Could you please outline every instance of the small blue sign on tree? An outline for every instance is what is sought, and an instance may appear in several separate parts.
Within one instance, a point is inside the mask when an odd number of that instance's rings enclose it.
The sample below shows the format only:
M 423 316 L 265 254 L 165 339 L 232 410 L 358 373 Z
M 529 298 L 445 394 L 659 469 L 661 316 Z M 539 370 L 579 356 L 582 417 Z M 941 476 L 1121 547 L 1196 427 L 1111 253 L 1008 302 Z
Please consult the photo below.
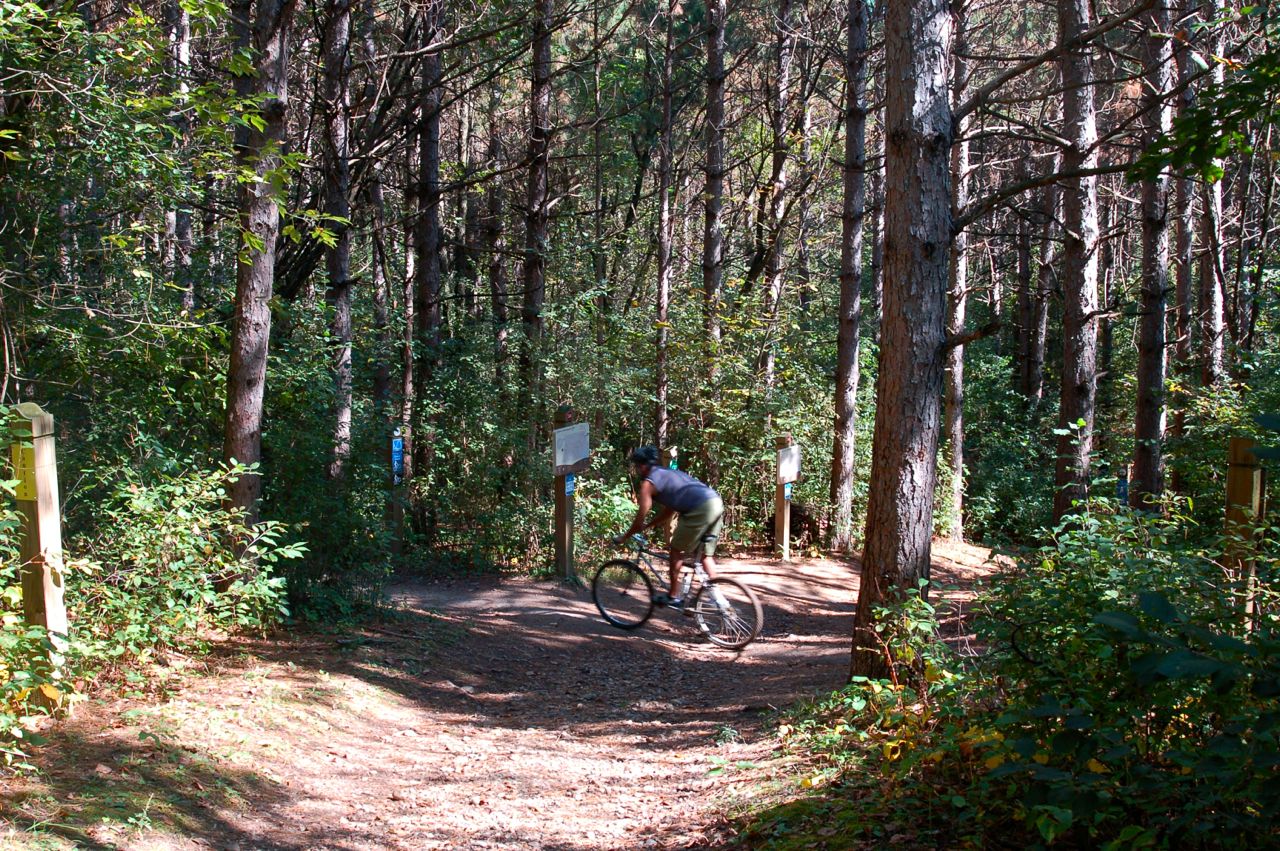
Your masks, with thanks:
M 391 445 L 391 464 L 394 483 L 397 484 L 401 483 L 404 472 L 404 441 L 402 437 L 397 436 L 392 438 Z

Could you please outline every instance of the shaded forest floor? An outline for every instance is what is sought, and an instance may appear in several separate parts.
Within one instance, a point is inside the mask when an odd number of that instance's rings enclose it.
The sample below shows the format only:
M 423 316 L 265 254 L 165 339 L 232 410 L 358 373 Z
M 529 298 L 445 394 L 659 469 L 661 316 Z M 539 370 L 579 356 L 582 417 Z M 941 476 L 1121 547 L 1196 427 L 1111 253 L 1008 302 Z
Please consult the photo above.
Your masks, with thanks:
M 0 848 L 200 849 L 552 849 L 713 848 L 733 841 L 727 818 L 783 791 L 790 780 L 765 725 L 773 712 L 808 694 L 838 688 L 846 676 L 850 624 L 857 583 L 856 563 L 809 558 L 787 565 L 757 557 L 723 561 L 724 571 L 743 577 L 762 592 L 766 622 L 762 637 L 740 654 L 717 649 L 695 637 L 692 622 L 662 610 L 638 633 L 620 632 L 601 621 L 585 588 L 508 577 L 413 579 L 392 588 L 398 616 L 353 632 L 226 642 L 210 664 L 169 656 L 159 693 L 90 700 L 47 732 L 51 742 L 38 753 L 40 776 L 6 780 L 0 791 Z M 948 587 L 945 623 L 958 642 L 965 642 L 963 612 L 974 582 L 994 571 L 985 549 L 941 543 L 935 546 L 935 577 Z

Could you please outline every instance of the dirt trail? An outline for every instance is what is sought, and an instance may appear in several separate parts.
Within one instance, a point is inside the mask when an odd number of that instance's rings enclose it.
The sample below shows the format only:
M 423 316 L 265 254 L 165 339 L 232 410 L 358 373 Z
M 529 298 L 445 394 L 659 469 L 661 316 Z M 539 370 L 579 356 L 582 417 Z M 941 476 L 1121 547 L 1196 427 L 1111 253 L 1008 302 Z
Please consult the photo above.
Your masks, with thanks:
M 58 726 L 45 753 L 46 781 L 0 792 L 15 843 L 31 840 L 30 824 L 41 821 L 45 847 L 287 849 L 606 849 L 717 847 L 725 841 L 713 825 L 769 778 L 771 741 L 761 728 L 770 711 L 804 695 L 838 687 L 846 674 L 850 620 L 856 592 L 856 565 L 824 559 L 789 563 L 741 559 L 721 565 L 757 588 L 766 607 L 763 636 L 741 653 L 716 649 L 695 637 L 691 621 L 663 611 L 635 634 L 616 630 L 599 619 L 587 591 L 556 583 L 494 578 L 407 582 L 392 589 L 405 617 L 354 636 L 242 645 L 239 657 L 209 676 L 187 677 L 167 702 L 99 704 Z M 944 583 L 964 587 L 991 570 L 985 549 L 939 545 L 936 569 Z

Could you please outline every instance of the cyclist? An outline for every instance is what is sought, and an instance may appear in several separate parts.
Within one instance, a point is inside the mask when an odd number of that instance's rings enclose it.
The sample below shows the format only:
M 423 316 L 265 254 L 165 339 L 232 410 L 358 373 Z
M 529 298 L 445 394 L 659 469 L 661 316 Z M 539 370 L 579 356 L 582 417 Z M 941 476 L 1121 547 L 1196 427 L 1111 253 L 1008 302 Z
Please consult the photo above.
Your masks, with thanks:
M 650 444 L 636 448 L 630 456 L 632 472 L 640 481 L 637 493 L 637 514 L 627 532 L 613 539 L 618 545 L 635 534 L 664 522 L 674 514 L 678 516 L 677 525 L 670 542 L 670 587 L 668 593 L 656 595 L 654 601 L 657 605 L 679 607 L 685 602 L 678 597 L 678 582 L 685 555 L 703 541 L 702 564 L 709 578 L 715 577 L 714 551 L 722 528 L 723 504 L 718 494 L 706 484 L 681 471 L 660 466 L 658 449 Z M 662 509 L 650 523 L 644 521 L 656 501 Z

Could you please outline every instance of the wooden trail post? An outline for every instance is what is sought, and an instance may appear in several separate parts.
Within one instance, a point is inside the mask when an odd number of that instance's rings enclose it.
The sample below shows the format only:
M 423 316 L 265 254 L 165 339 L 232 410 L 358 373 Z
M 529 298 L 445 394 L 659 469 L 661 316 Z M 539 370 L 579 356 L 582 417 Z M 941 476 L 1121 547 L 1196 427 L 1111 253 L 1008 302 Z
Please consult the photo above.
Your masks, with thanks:
M 671 469 L 678 469 L 678 447 L 670 447 L 661 449 L 660 464 Z M 663 524 L 661 532 L 663 543 L 669 547 L 678 519 L 673 515 Z
M 391 485 L 387 516 L 391 529 L 391 552 L 396 555 L 402 554 L 404 547 L 404 506 L 407 495 L 405 485 L 405 442 L 401 426 L 393 429 L 389 444 L 389 454 Z
M 1262 473 L 1258 460 L 1253 453 L 1254 441 L 1246 438 L 1230 438 L 1226 492 L 1226 559 L 1228 567 L 1240 577 L 1245 593 L 1244 605 L 1247 627 L 1252 633 L 1254 626 L 1256 599 L 1256 566 L 1250 555 L 1250 542 L 1253 532 L 1252 526 L 1261 515 L 1263 494 Z
M 53 429 L 54 418 L 34 403 L 22 403 L 15 408 L 11 422 L 14 442 L 11 446 L 12 477 L 19 482 L 16 490 L 17 508 L 22 521 L 21 544 L 23 611 L 27 623 L 44 627 L 51 634 L 66 636 L 68 627 L 64 596 L 64 582 L 60 508 Z
M 576 474 L 585 470 L 590 464 L 589 439 L 589 426 L 585 423 L 575 423 L 576 413 L 569 405 L 560 405 L 554 416 L 553 472 L 554 476 L 554 533 L 555 567 L 558 574 L 571 581 L 578 579 L 574 567 L 574 492 L 576 488 Z
M 800 447 L 796 445 L 790 432 L 776 439 L 777 457 L 777 472 L 775 494 L 775 551 L 783 561 L 790 561 L 790 508 L 792 483 L 798 479 L 800 463 Z

